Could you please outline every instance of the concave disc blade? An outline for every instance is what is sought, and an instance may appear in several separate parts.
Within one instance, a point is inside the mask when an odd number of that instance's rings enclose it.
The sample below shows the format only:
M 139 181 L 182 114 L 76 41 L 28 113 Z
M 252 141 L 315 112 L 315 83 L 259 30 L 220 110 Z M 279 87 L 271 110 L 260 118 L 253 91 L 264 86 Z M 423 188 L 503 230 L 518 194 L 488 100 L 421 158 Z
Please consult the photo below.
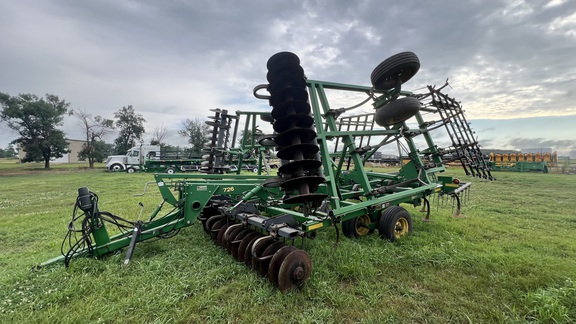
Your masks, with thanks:
M 245 229 L 243 224 L 238 224 L 242 226 L 233 229 L 229 232 L 225 233 L 223 240 L 223 245 L 227 252 L 230 254 L 232 253 L 232 243 L 237 235 Z
M 233 258 L 239 261 L 239 257 L 238 250 L 239 252 L 239 247 L 243 239 L 248 235 L 252 233 L 254 233 L 251 229 L 245 228 L 237 234 L 234 238 L 234 239 L 230 241 L 229 246 L 230 244 L 230 249 L 229 253 L 233 256 Z
M 277 251 L 272 258 L 269 265 L 268 270 L 268 274 L 267 274 L 269 281 L 273 284 L 277 286 L 278 284 L 278 274 L 282 263 L 288 254 L 297 249 L 293 246 L 284 246 Z
M 269 236 L 265 236 L 256 240 L 252 246 L 251 251 L 252 260 L 251 265 L 252 269 L 257 270 L 259 266 L 259 259 L 264 251 L 267 247 L 274 243 L 274 241 L 273 237 Z
M 223 226 L 227 224 L 227 220 L 223 218 L 213 222 L 210 228 L 210 233 L 211 237 L 215 242 L 217 238 L 219 232 L 222 227 Z
M 245 237 L 244 238 L 240 244 L 238 251 L 239 256 L 238 261 L 243 262 L 248 266 L 251 266 L 251 248 L 256 239 L 257 239 L 263 236 L 261 233 L 255 232 L 254 231 L 254 235 L 250 234 Z
M 220 246 L 222 246 L 221 242 L 225 232 L 226 232 L 231 225 L 235 225 L 237 224 L 227 223 L 220 228 L 216 236 L 215 243 Z
M 267 247 L 262 254 L 260 259 L 259 262 L 258 268 L 258 272 L 261 276 L 266 277 L 268 272 L 268 267 L 271 259 L 276 251 L 285 246 L 284 242 L 276 241 Z M 265 258 L 264 260 L 262 259 Z
M 312 267 L 309 255 L 304 250 L 296 250 L 289 253 L 285 258 L 280 267 L 278 275 L 278 288 L 283 292 L 301 287 L 305 281 L 306 281 L 310 278 Z

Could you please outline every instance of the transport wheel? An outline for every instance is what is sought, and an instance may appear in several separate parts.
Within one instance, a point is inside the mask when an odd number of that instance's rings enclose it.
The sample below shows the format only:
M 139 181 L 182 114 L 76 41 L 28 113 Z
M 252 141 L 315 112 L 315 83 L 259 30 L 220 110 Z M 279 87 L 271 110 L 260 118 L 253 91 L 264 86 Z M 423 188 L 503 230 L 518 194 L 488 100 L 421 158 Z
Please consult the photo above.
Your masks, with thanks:
M 228 251 L 233 257 L 235 259 L 239 261 L 239 255 L 238 253 L 240 244 L 246 236 L 252 233 L 254 233 L 253 231 L 247 228 L 245 228 L 237 234 L 230 242 L 229 244 L 230 246 L 230 250 Z
M 420 62 L 417 56 L 412 52 L 401 52 L 388 58 L 379 64 L 373 71 L 371 75 L 371 81 L 375 89 L 382 90 L 388 90 L 394 88 L 397 83 L 397 78 L 403 84 L 414 76 L 418 71 L 420 67 Z
M 281 264 L 289 253 L 297 249 L 293 246 L 284 246 L 277 251 L 272 258 L 269 265 L 268 270 L 267 277 L 271 283 L 277 286 L 278 284 L 278 276 Z
M 381 238 L 389 240 L 393 242 L 408 234 L 412 229 L 412 222 L 411 217 L 407 210 L 399 206 L 391 206 L 383 211 L 379 221 L 379 231 Z
M 136 171 L 135 168 L 130 167 L 126 169 L 127 173 L 134 173 Z
M 312 267 L 310 257 L 305 251 L 297 249 L 289 253 L 284 259 L 280 267 L 278 274 L 278 287 L 282 292 L 301 287 L 303 283 L 310 278 Z
M 238 234 L 239 233 L 245 229 L 243 224 L 235 224 L 229 228 L 222 239 L 222 245 L 226 250 L 230 255 L 232 251 L 232 245 L 231 243 Z M 236 226 L 236 225 L 240 225 L 241 226 Z
M 380 126 L 390 126 L 407 120 L 415 115 L 419 111 L 421 106 L 419 100 L 413 97 L 406 97 L 391 101 L 382 107 L 377 109 L 374 116 L 374 121 Z
M 368 215 L 363 215 L 356 218 L 344 221 L 342 224 L 342 231 L 345 236 L 351 238 L 356 238 L 360 237 L 365 236 L 374 232 L 374 230 L 366 227 L 372 222 Z
M 114 164 L 109 168 L 114 172 L 118 172 L 123 170 L 124 169 L 122 165 L 120 164 Z
M 250 251 L 251 247 L 252 246 L 248 244 L 255 242 L 254 241 L 258 238 L 263 236 L 260 233 L 253 231 L 252 232 L 246 235 L 239 244 L 237 253 L 238 257 L 237 261 L 244 262 L 247 257 L 246 258 L 246 253 Z M 250 246 L 250 249 L 247 248 Z
M 266 248 L 274 243 L 274 241 L 273 237 L 269 236 L 265 236 L 256 240 L 252 246 L 251 251 L 251 268 L 255 270 L 258 270 L 259 264 L 259 259 Z
M 267 277 L 269 266 L 271 259 L 276 252 L 280 249 L 286 245 L 283 242 L 277 241 L 267 247 L 263 252 L 261 256 L 263 260 L 259 260 L 258 268 L 258 272 L 261 276 L 266 277 Z
M 170 167 L 166 169 L 166 173 L 169 174 L 173 174 L 175 173 L 175 169 L 171 167 Z

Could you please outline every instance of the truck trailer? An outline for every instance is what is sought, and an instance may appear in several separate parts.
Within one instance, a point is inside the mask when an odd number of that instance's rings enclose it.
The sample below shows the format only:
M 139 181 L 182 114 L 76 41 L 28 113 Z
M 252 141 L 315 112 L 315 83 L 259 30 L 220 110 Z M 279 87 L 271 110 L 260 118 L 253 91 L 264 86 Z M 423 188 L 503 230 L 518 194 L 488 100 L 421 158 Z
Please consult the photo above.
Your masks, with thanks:
M 184 172 L 189 171 L 199 171 L 202 160 L 201 156 L 195 156 L 175 151 L 163 151 L 160 145 L 141 144 L 141 145 L 130 148 L 126 155 L 116 155 L 108 157 L 106 163 L 106 170 L 115 172 L 124 171 L 131 173 L 138 171 L 161 172 L 172 174 L 178 171 Z

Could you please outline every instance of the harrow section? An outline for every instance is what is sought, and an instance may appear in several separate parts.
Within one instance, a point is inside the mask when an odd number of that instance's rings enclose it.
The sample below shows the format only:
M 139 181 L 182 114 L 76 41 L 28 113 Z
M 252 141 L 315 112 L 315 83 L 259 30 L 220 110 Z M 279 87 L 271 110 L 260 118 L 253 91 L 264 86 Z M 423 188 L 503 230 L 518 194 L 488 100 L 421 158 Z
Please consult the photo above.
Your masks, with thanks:
M 378 231 L 380 237 L 392 241 L 403 239 L 412 229 L 412 216 L 401 204 L 419 205 L 429 221 L 431 196 L 450 197 L 456 202 L 456 215 L 460 215 L 461 197 L 467 197 L 471 185 L 449 176 L 439 176 L 445 169 L 446 155 L 459 160 L 467 175 L 492 180 L 489 168 L 480 153 L 479 146 L 459 104 L 440 90 L 428 86 L 429 93 L 418 94 L 402 90 L 402 85 L 416 74 L 420 66 L 417 56 L 411 52 L 398 53 L 377 66 L 371 76 L 372 86 L 351 85 L 306 79 L 299 57 L 286 51 L 272 56 L 267 63 L 267 83 L 253 89 L 256 98 L 268 100 L 271 111 L 229 113 L 225 110 L 216 109 L 207 124 L 211 127 L 204 150 L 204 174 L 154 174 L 155 181 L 163 199 L 147 221 L 129 221 L 97 208 L 97 195 L 81 187 L 67 238 L 69 249 L 61 256 L 44 264 L 64 259 L 66 264 L 75 256 L 98 256 L 127 247 L 127 264 L 137 243 L 152 237 L 168 237 L 199 220 L 206 234 L 236 259 L 267 278 L 282 291 L 299 288 L 311 277 L 312 265 L 310 255 L 305 250 L 305 239 L 314 239 L 318 230 L 332 226 L 349 238 L 358 238 Z M 368 160 L 381 149 L 389 146 L 396 147 L 407 160 L 397 172 L 373 172 L 364 167 Z M 366 97 L 362 102 L 346 108 L 332 108 L 328 95 L 334 92 Z M 434 130 L 445 130 L 452 142 L 449 147 L 439 148 L 431 138 Z M 280 161 L 280 167 L 271 175 L 269 163 L 275 154 Z M 109 236 L 105 223 L 117 225 L 121 234 Z M 246 163 L 256 163 L 255 172 L 242 172 Z M 165 205 L 170 205 L 173 209 L 160 217 Z M 263 128 L 268 126 L 273 134 L 265 134 Z M 296 247 L 296 240 L 301 240 L 301 248 Z M 240 133 L 239 147 L 235 145 Z

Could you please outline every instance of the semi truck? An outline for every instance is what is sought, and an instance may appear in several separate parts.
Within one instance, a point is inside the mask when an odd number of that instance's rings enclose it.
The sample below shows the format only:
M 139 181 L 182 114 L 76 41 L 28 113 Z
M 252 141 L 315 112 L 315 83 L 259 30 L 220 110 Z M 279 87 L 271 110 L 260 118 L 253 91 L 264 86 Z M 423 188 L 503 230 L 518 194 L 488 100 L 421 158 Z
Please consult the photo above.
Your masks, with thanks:
M 163 172 L 171 174 L 180 171 L 184 172 L 189 171 L 198 171 L 203 160 L 198 156 L 191 156 L 180 152 L 168 151 L 163 151 L 159 145 L 141 144 L 141 145 L 130 148 L 126 155 L 117 155 L 109 156 L 106 161 L 106 170 L 115 172 L 124 171 L 131 173 L 138 171 L 159 172 Z

